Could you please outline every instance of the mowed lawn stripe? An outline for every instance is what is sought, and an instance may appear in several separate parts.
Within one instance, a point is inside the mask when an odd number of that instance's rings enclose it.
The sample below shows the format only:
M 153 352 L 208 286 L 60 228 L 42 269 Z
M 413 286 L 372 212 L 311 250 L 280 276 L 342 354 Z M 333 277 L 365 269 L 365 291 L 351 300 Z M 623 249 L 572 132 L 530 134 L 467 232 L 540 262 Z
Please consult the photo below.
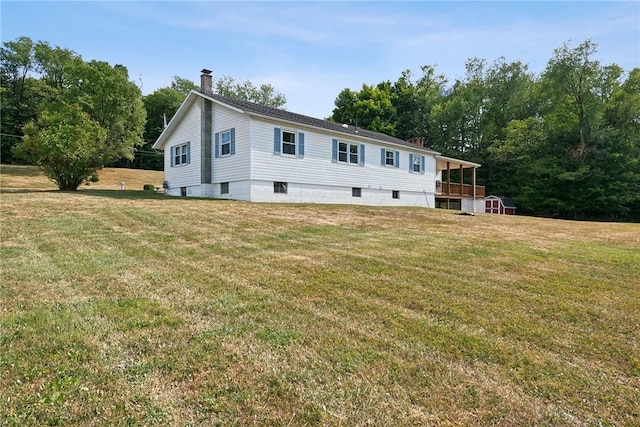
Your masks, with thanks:
M 589 223 L 488 215 L 458 216 L 452 212 L 428 209 L 262 204 L 142 195 L 142 191 L 83 190 L 79 193 L 15 192 L 2 194 L 2 338 L 0 418 L 10 425 L 40 424 L 81 425 L 122 424 L 145 425 L 267 425 L 576 425 L 595 424 L 634 425 L 640 415 L 640 377 L 639 226 L 635 224 Z

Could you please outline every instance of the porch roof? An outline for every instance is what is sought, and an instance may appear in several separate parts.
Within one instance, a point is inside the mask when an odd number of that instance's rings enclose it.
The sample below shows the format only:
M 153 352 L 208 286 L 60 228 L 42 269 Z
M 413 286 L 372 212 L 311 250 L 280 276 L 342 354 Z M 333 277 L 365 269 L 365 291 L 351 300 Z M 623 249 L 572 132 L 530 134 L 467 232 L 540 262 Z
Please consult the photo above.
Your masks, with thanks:
M 448 157 L 440 155 L 436 155 L 436 170 L 446 170 L 448 161 L 450 169 L 458 169 L 462 166 L 464 168 L 477 168 L 481 166 L 480 164 L 472 162 L 462 160 Z

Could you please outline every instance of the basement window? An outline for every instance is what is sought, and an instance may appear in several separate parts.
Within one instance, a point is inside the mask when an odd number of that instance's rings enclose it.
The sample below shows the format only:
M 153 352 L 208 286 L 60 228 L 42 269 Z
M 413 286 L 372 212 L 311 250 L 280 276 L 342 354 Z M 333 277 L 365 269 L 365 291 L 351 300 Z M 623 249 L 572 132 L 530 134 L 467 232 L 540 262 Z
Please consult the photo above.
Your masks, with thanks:
M 352 197 L 361 197 L 361 195 L 362 189 L 360 188 L 353 187 L 352 190 Z
M 224 182 L 220 184 L 220 194 L 228 194 L 229 192 L 229 184 L 228 182 Z
M 400 198 L 400 194 L 399 190 L 393 190 L 392 193 L 392 198 L 394 199 L 398 199 Z
M 286 182 L 274 182 L 274 193 L 285 194 L 287 194 L 288 190 L 288 183 Z

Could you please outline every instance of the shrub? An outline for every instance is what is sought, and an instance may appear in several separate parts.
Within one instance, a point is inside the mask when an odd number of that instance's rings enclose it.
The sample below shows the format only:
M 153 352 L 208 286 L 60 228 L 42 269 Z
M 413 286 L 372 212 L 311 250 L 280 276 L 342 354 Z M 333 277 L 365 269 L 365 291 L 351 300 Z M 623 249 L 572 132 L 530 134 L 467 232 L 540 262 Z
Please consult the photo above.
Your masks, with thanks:
M 155 186 L 152 184 L 144 184 L 143 188 L 145 192 L 146 191 L 155 191 Z

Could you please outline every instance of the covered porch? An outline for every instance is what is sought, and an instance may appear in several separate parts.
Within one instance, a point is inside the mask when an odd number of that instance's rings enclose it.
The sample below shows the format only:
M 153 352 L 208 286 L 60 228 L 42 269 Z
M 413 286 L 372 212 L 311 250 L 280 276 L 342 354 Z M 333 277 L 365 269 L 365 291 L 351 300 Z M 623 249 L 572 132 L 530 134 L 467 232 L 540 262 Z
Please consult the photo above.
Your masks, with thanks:
M 476 200 L 483 200 L 485 196 L 485 187 L 476 185 L 477 176 L 476 171 L 480 164 L 447 157 L 438 155 L 436 158 L 436 207 L 461 210 L 470 210 L 475 211 L 475 204 Z

